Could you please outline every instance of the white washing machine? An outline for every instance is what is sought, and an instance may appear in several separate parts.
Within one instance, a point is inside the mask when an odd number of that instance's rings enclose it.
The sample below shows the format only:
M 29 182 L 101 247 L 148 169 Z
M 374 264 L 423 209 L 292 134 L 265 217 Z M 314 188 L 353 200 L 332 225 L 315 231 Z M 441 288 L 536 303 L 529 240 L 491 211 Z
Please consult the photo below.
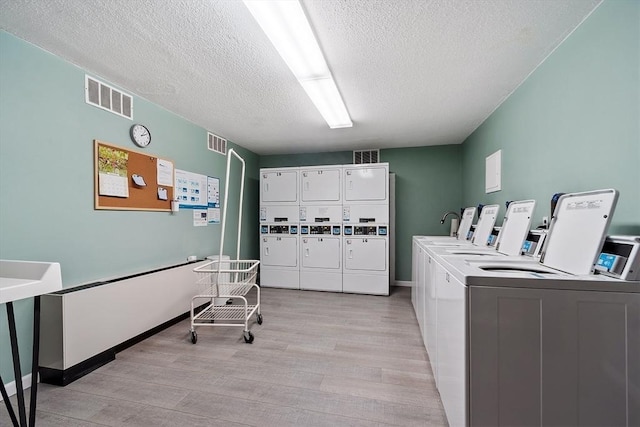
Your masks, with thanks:
M 382 295 L 389 295 L 389 228 L 387 224 L 367 223 L 369 224 L 343 225 L 343 292 Z
M 338 292 L 342 292 L 342 278 L 343 274 L 342 263 L 342 240 L 341 231 L 342 227 L 340 222 L 316 222 L 309 224 L 300 224 L 300 289 Z
M 300 167 L 300 201 L 299 216 L 301 225 L 300 230 L 300 289 L 342 292 L 342 238 L 341 234 L 342 204 L 342 166 L 328 165 L 315 167 Z
M 632 283 L 593 274 L 618 197 L 615 189 L 563 195 L 558 202 L 539 262 L 523 257 L 485 260 L 459 255 L 446 255 L 436 258 L 438 270 L 434 279 L 437 290 L 437 308 L 438 388 L 450 425 L 577 424 L 579 419 L 597 420 L 600 425 L 626 424 L 632 424 L 634 398 L 631 385 L 640 384 L 640 363 L 635 355 L 640 347 L 640 295 Z
M 536 202 L 532 200 L 510 202 L 506 213 L 495 245 L 490 244 L 490 237 L 495 221 L 495 215 L 491 213 L 486 217 L 482 217 L 476 230 L 478 241 L 487 242 L 483 245 L 474 243 L 463 245 L 448 246 L 439 242 L 431 243 L 431 252 L 437 255 L 455 255 L 468 256 L 472 255 L 485 256 L 509 256 L 514 257 L 522 255 L 523 248 L 530 231 L 531 221 Z M 533 252 L 537 255 L 539 250 L 536 245 Z
M 273 287 L 282 288 L 299 289 L 299 228 L 298 223 L 290 223 L 277 222 L 271 223 L 260 224 L 260 285 L 263 287 Z
M 266 169 L 260 169 L 260 205 L 299 205 L 299 193 L 298 188 L 299 178 L 299 168 L 270 168 Z
M 389 169 L 388 163 L 360 165 L 346 165 L 343 169 L 343 205 L 342 209 L 343 231 L 343 292 L 383 295 L 389 295 L 390 276 L 390 249 L 389 234 L 390 208 Z

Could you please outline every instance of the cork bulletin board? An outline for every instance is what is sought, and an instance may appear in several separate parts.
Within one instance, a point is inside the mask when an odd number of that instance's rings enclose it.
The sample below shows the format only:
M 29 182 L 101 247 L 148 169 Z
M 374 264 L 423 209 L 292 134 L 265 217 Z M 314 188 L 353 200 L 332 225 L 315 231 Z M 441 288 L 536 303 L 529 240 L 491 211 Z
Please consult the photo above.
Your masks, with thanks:
M 94 139 L 94 190 L 95 210 L 124 210 L 171 211 L 171 202 L 174 198 L 174 166 L 171 161 L 159 158 L 148 152 L 136 151 Z

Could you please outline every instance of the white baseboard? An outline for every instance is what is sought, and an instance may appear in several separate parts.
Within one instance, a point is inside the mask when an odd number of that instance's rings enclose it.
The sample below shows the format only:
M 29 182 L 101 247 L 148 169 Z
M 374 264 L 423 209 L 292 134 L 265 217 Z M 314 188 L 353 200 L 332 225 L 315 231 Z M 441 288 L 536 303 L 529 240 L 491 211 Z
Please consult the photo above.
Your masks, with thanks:
M 16 394 L 17 389 L 16 388 L 16 383 L 17 382 L 13 381 L 12 382 L 5 384 L 5 388 L 9 397 L 10 397 Z M 31 378 L 32 376 L 33 375 L 29 374 L 22 377 L 23 389 L 28 389 L 31 385 Z M 0 402 L 2 402 L 2 396 L 0 396 Z
M 412 287 L 412 281 L 395 281 L 395 286 L 406 287 Z

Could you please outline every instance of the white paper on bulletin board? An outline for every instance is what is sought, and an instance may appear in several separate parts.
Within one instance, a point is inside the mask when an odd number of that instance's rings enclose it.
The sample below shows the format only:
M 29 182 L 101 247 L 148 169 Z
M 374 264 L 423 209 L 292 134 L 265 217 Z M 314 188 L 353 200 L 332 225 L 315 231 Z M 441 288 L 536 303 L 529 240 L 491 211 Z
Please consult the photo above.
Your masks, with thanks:
M 207 215 L 208 223 L 211 224 L 219 224 L 220 222 L 220 208 L 208 208 L 207 211 Z
M 207 177 L 207 196 L 208 218 L 208 223 L 213 224 L 220 223 L 220 182 L 219 178 L 213 177 Z
M 174 193 L 176 198 L 179 202 L 180 209 L 202 209 L 206 210 L 208 206 L 207 195 L 207 176 L 177 169 L 175 169 L 175 184 Z
M 207 210 L 199 209 L 194 209 L 193 212 L 193 223 L 194 227 L 207 226 Z

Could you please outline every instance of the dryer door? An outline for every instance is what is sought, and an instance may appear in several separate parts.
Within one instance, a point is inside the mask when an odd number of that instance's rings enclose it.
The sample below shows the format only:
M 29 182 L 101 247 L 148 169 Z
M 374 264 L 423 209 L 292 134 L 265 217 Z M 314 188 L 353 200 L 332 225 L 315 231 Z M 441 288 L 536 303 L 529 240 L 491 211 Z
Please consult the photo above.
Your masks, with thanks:
M 340 269 L 340 261 L 341 251 L 340 247 L 341 241 L 341 237 L 335 237 L 327 236 L 325 237 L 306 237 L 302 238 L 302 256 L 301 263 L 302 267 L 307 268 Z
M 296 267 L 298 264 L 298 237 L 284 235 L 282 236 L 263 236 L 261 240 L 261 262 L 264 266 L 291 267 Z
M 337 203 L 341 201 L 340 195 L 341 185 L 340 177 L 342 170 L 338 168 L 333 169 L 301 170 L 301 202 L 314 202 Z
M 354 238 L 345 239 L 344 254 L 344 266 L 345 270 L 354 270 L 383 271 L 387 269 L 387 239 L 383 238 L 366 237 Z
M 344 174 L 345 180 L 345 188 L 344 195 L 345 201 L 359 201 L 382 202 L 388 199 L 388 175 L 386 167 L 381 165 L 362 168 L 345 168 Z
M 297 171 L 270 171 L 268 172 L 263 172 L 261 176 L 261 203 L 298 202 L 297 185 L 298 175 Z

